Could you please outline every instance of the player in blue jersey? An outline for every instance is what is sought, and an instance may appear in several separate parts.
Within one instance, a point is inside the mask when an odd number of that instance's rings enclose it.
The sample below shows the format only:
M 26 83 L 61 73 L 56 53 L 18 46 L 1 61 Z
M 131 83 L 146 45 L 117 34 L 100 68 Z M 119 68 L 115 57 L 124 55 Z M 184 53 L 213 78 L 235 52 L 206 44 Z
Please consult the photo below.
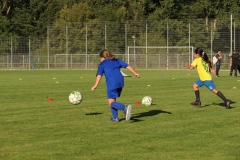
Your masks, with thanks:
M 124 78 L 122 74 L 120 69 L 122 68 L 126 68 L 130 71 L 135 75 L 135 77 L 139 78 L 140 76 L 132 67 L 123 61 L 119 59 L 116 59 L 114 54 L 107 50 L 102 50 L 100 53 L 100 57 L 101 63 L 99 64 L 95 83 L 90 90 L 94 91 L 97 87 L 103 75 L 103 73 L 106 79 L 107 92 L 108 104 L 110 107 L 112 115 L 112 118 L 109 119 L 110 122 L 119 122 L 118 111 L 119 110 L 123 110 L 125 114 L 126 121 L 128 121 L 131 117 L 131 108 L 132 110 L 131 104 L 127 106 L 119 102 L 116 102 L 116 98 L 121 96 L 122 89 L 124 86 Z

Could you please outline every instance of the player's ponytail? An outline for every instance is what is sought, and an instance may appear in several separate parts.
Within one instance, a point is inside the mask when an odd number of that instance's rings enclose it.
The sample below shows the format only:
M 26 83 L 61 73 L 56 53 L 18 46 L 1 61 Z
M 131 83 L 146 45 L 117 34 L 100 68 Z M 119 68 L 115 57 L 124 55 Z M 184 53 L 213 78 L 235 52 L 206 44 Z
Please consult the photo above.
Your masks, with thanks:
M 103 58 L 108 59 L 114 60 L 115 59 L 115 55 L 113 54 L 109 51 L 105 49 L 106 50 L 103 50 L 101 51 L 99 56 Z
M 209 64 L 209 68 L 212 68 L 212 63 L 208 57 L 207 53 L 205 52 L 203 52 L 202 57 L 202 58 L 205 62 Z
M 209 63 L 209 69 L 213 68 L 212 67 L 212 63 L 208 57 L 207 53 L 202 50 L 204 49 L 200 48 L 196 48 L 195 51 L 195 53 L 200 55 L 201 58 L 202 56 L 203 61 L 205 61 L 208 65 Z

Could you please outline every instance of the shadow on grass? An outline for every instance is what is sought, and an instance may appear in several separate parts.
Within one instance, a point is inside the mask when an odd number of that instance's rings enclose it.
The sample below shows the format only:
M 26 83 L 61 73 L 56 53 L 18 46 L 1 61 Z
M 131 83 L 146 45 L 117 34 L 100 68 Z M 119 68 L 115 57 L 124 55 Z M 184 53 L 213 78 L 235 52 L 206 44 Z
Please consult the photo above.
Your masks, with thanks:
M 217 105 L 221 107 L 225 107 L 223 108 L 227 107 L 224 105 L 226 104 L 222 102 L 220 103 L 212 103 L 213 105 Z M 233 101 L 231 101 L 230 108 L 228 109 L 232 109 L 236 107 L 232 107 L 231 105 L 237 103 Z M 200 106 L 202 107 L 197 107 L 200 108 L 211 106 L 211 104 L 208 104 L 204 105 Z
M 132 115 L 131 120 L 131 121 L 136 122 L 143 121 L 138 118 L 153 116 L 163 113 L 169 114 L 173 114 L 170 112 L 169 112 L 161 110 L 151 110 L 147 112 L 144 112 Z
M 91 112 L 93 113 L 86 113 L 85 115 L 89 116 L 92 115 L 97 115 L 102 114 L 104 113 L 95 112 Z
M 211 104 L 222 106 L 220 107 L 225 107 L 225 103 L 221 102 L 223 103 L 213 103 Z M 231 101 L 230 108 L 228 109 L 236 108 L 231 106 L 231 105 L 236 103 L 237 102 Z

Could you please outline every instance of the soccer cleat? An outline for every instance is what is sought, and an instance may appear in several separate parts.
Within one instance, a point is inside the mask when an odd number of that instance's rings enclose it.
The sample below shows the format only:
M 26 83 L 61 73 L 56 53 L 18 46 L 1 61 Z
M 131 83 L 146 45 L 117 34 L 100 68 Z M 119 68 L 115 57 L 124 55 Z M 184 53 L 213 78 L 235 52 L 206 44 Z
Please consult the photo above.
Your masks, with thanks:
M 230 105 L 231 101 L 229 99 L 226 103 L 226 109 L 230 109 Z
M 201 106 L 201 101 L 194 101 L 196 102 L 192 102 L 191 105 L 196 106 Z
M 126 118 L 126 121 L 130 120 L 131 116 L 131 111 L 132 107 L 133 106 L 129 105 L 125 107 L 127 108 L 124 109 L 124 113 Z
M 114 119 L 115 118 L 111 118 L 110 117 L 109 122 L 119 122 L 119 119 L 118 118 Z

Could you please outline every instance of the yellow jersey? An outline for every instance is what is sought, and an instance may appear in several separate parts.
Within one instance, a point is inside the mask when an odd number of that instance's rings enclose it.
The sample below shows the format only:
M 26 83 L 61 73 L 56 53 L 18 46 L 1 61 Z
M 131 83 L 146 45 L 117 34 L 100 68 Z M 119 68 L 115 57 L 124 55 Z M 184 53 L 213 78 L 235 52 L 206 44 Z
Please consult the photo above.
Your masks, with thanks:
M 201 81 L 212 80 L 212 78 L 211 74 L 209 70 L 209 64 L 208 64 L 200 57 L 198 58 L 197 58 L 193 61 L 191 65 L 195 67 L 196 69 L 197 67 L 197 71 L 199 75 L 199 77 Z

